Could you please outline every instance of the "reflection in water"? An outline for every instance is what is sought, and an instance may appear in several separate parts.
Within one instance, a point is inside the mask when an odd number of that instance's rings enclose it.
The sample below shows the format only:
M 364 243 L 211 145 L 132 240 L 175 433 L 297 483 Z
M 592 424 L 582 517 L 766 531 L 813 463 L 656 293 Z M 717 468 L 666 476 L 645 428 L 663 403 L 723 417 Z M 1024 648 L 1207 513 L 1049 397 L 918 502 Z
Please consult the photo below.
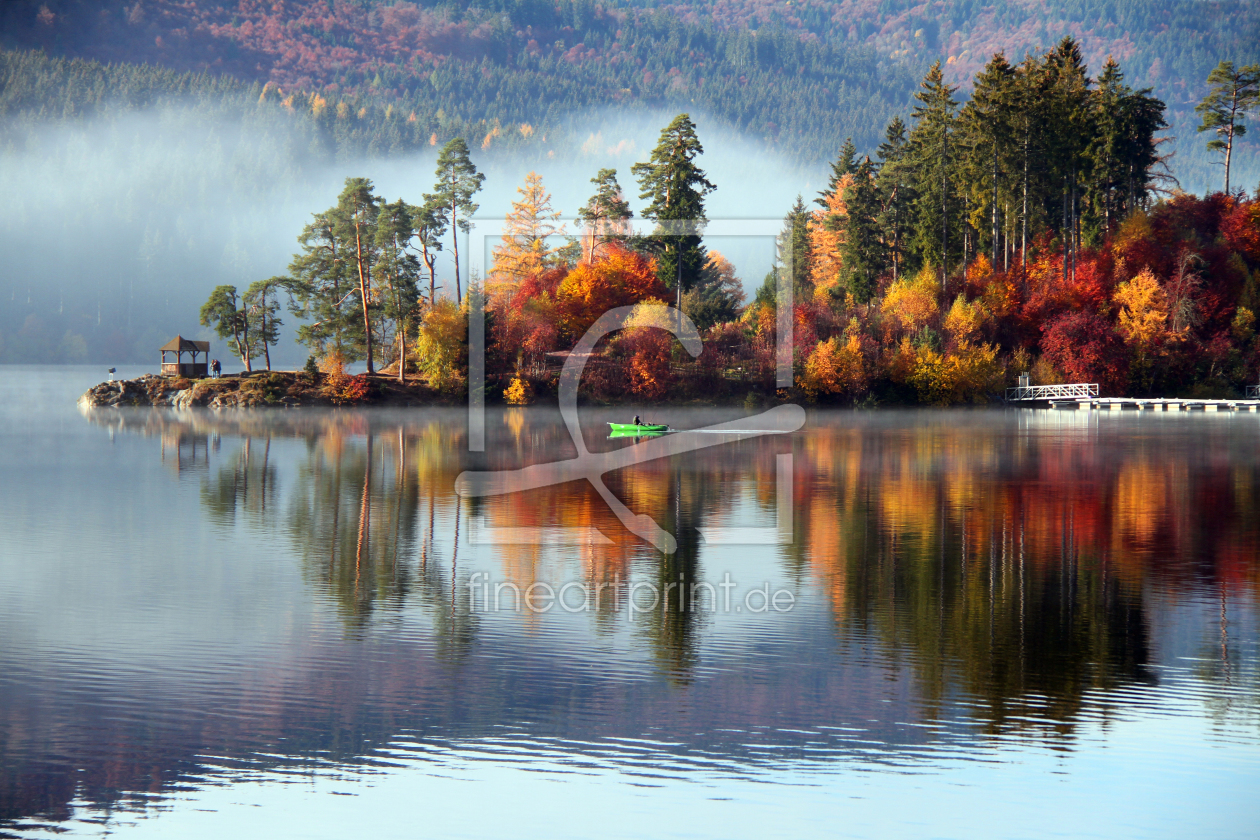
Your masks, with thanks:
M 297 562 L 305 593 L 337 616 L 338 632 L 306 631 L 314 641 L 283 674 L 229 673 L 214 693 L 171 687 L 172 729 L 158 733 L 92 724 L 92 703 L 83 698 L 27 725 L 36 731 L 67 726 L 96 746 L 61 765 L 46 761 L 39 740 L 0 740 L 2 818 L 39 814 L 62 819 L 73 796 L 107 805 L 136 790 L 159 792 L 180 777 L 244 765 L 327 760 L 360 763 L 386 743 L 486 738 L 507 729 L 587 743 L 652 734 L 662 748 L 749 767 L 784 746 L 830 761 L 858 755 L 844 732 L 862 730 L 862 755 L 945 744 L 942 725 L 1077 750 L 1081 723 L 1119 713 L 1135 692 L 1160 690 L 1176 611 L 1191 599 L 1210 602 L 1214 625 L 1193 650 L 1193 677 L 1216 688 L 1205 711 L 1220 721 L 1257 716 L 1253 621 L 1260 571 L 1260 431 L 1198 418 L 1096 418 L 1025 412 L 817 414 L 798 435 L 747 439 L 610 473 L 607 485 L 635 512 L 648 514 L 678 538 L 678 552 L 663 555 L 626 533 L 592 488 L 580 482 L 502 497 L 460 500 L 452 488 L 463 469 L 513 468 L 574 454 L 556 415 L 516 409 L 489 418 L 486 454 L 469 455 L 460 414 L 357 412 L 254 414 L 94 413 L 91 420 L 160 440 L 162 462 L 200 471 L 200 509 L 217 533 L 241 534 L 259 545 L 253 564 Z M 597 606 L 576 613 L 490 612 L 475 594 L 474 572 L 518 589 L 574 581 L 604 593 Z M 699 526 L 774 523 L 777 454 L 793 455 L 794 543 L 778 547 L 705 547 Z M 795 593 L 794 611 L 752 618 L 687 598 L 731 573 L 746 587 L 769 579 Z M 511 526 L 597 528 L 612 542 L 565 546 L 477 544 L 469 529 Z M 31 681 L 20 692 L 6 682 L 3 710 L 11 731 L 24 706 L 60 692 L 29 664 Z M 653 611 L 629 615 L 631 581 L 650 582 L 663 597 Z M 208 730 L 191 722 L 226 701 L 233 719 L 215 734 L 211 763 Z M 77 765 L 113 766 L 109 783 L 74 782 Z M 697 427 L 714 416 L 680 410 L 672 425 Z M 634 444 L 589 438 L 593 448 Z

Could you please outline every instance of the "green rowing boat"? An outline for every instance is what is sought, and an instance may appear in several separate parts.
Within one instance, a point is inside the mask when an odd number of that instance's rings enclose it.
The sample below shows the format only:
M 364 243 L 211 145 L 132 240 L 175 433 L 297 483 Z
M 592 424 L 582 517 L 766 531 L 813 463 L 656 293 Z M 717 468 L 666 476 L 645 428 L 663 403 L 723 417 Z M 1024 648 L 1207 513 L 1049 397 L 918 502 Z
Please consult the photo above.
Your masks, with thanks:
M 621 424 L 609 422 L 610 432 L 624 434 L 628 433 L 633 434 L 658 433 L 668 431 L 668 425 L 652 425 L 644 424 L 640 425 L 632 424 Z
M 643 438 L 651 438 L 663 436 L 667 431 L 642 431 L 637 429 L 634 431 L 628 431 L 610 430 L 609 439 L 626 438 L 632 438 L 636 439 Z

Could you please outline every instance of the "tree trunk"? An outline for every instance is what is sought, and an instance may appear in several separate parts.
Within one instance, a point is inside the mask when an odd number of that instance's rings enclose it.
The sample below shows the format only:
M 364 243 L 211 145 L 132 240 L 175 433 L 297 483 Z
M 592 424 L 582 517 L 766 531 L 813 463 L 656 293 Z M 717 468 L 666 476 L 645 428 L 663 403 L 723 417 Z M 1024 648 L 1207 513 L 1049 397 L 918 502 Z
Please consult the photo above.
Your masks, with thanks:
M 1062 222 L 1061 229 L 1062 251 L 1062 264 L 1061 268 L 1062 280 L 1066 284 L 1068 277 L 1068 271 L 1070 256 L 1070 244 L 1071 238 L 1069 216 L 1069 178 L 1065 173 L 1062 196 Z
M 998 264 L 997 255 L 999 233 L 998 228 L 998 169 L 997 164 L 998 158 L 996 141 L 993 148 L 992 171 L 992 198 L 991 221 L 991 257 L 992 267 L 995 271 Z
M 356 240 L 356 261 L 359 277 L 360 292 L 364 313 L 366 350 L 367 373 L 374 375 L 372 333 L 369 311 L 369 299 L 367 287 L 367 273 L 365 272 L 361 238 L 361 229 L 357 219 L 355 226 Z
M 1232 143 L 1235 131 L 1232 118 L 1227 135 L 1225 155 L 1225 178 L 1224 190 L 1227 195 L 1230 190 L 1230 173 L 1232 153 Z
M 462 303 L 462 294 L 459 262 L 458 239 L 458 220 L 457 207 L 452 203 L 451 212 L 453 246 L 456 288 L 457 294 L 457 306 Z
M 242 326 L 241 339 L 238 343 L 238 348 L 241 352 L 242 359 L 245 364 L 247 372 L 252 372 L 251 358 L 249 349 L 248 326 L 248 318 L 244 317 L 244 313 L 242 310 Z
M 405 349 L 406 345 L 405 340 L 406 333 L 405 320 L 400 322 L 399 337 L 399 382 L 405 384 Z
M 262 320 L 261 324 L 263 345 L 267 371 L 271 372 L 271 364 L 269 356 L 269 343 L 267 339 L 268 334 L 266 320 L 266 296 L 264 292 L 262 296 L 263 309 L 262 307 Z
M 943 128 L 943 151 L 941 165 L 942 173 L 942 278 L 941 287 L 944 291 L 947 282 L 948 274 L 948 223 L 947 190 L 948 142 L 947 128 Z
M 1026 268 L 1028 223 L 1029 162 L 1029 142 L 1028 131 L 1026 127 L 1023 148 L 1022 208 L 1021 233 L 1021 268 Z

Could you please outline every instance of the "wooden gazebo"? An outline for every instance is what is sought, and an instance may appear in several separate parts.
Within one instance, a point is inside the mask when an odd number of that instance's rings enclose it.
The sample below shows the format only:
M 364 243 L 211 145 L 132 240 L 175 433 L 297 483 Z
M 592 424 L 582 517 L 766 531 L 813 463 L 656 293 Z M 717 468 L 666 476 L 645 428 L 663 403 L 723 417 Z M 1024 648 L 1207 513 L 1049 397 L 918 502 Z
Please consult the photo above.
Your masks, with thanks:
M 187 340 L 178 335 L 160 349 L 162 356 L 161 372 L 163 376 L 194 377 L 208 377 L 208 358 L 210 342 Z M 167 355 L 170 351 L 176 354 L 176 360 L 172 362 L 167 360 Z M 191 361 L 185 362 L 182 357 L 183 353 L 191 353 Z M 198 353 L 203 356 L 201 362 L 197 361 Z

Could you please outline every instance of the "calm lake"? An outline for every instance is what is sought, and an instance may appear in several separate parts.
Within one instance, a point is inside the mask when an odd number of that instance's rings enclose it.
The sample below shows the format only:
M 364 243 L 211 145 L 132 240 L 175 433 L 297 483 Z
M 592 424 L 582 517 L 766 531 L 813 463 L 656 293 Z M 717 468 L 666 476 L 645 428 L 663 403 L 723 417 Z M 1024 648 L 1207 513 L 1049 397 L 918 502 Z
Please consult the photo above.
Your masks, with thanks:
M 575 457 L 577 449 L 555 410 L 487 410 L 484 453 L 469 453 L 468 419 L 462 410 L 297 410 L 266 412 L 77 411 L 75 399 L 104 375 L 97 367 L 0 367 L 0 837 L 278 837 L 1255 837 L 1260 818 L 1260 415 L 1057 412 L 1024 410 L 809 412 L 799 432 L 669 435 L 695 451 L 638 461 L 652 441 L 608 438 L 606 420 L 627 421 L 634 410 L 583 407 L 584 440 L 609 492 L 676 543 L 667 553 L 631 533 L 586 479 L 482 497 L 455 493 L 462 471 L 508 471 Z M 645 419 L 691 429 L 748 417 L 743 410 L 641 409 Z

